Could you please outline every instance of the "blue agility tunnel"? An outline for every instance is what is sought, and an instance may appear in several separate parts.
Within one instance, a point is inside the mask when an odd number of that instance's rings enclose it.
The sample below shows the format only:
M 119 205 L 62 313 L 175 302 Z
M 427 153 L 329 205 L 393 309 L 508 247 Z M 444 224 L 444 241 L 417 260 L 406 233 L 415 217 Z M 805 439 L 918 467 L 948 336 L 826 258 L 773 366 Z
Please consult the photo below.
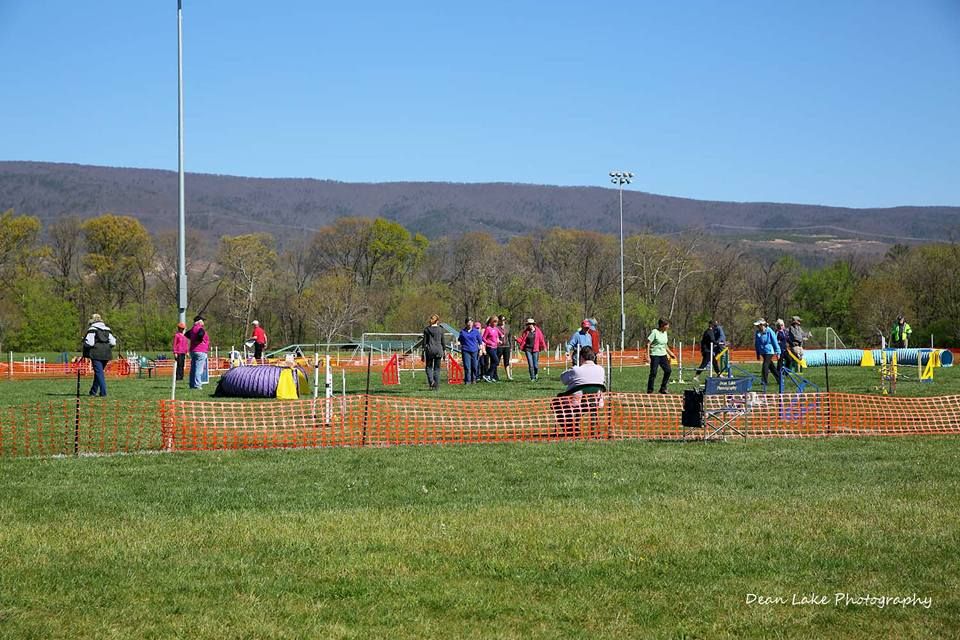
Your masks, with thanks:
M 804 359 L 807 366 L 812 367 L 824 366 L 825 362 L 828 366 L 860 366 L 863 361 L 865 350 L 857 349 L 809 349 L 804 351 Z M 952 367 L 953 355 L 949 350 L 941 349 L 917 348 L 909 348 L 907 349 L 891 349 L 885 350 L 888 362 L 891 354 L 895 353 L 898 365 L 925 365 L 932 354 L 937 353 L 941 367 Z M 883 351 L 879 349 L 870 350 L 873 363 L 880 363 Z

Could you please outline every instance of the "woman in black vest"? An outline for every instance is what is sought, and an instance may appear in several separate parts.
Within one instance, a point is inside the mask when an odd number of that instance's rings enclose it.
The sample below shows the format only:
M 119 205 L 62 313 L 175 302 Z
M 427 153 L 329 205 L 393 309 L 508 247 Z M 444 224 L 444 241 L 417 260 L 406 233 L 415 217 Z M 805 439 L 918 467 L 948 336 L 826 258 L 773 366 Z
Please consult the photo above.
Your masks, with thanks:
M 104 397 L 107 395 L 107 390 L 104 372 L 105 367 L 112 357 L 112 347 L 116 345 L 116 340 L 108 326 L 103 323 L 100 314 L 95 313 L 90 317 L 89 326 L 83 340 L 83 356 L 91 360 L 94 373 L 94 380 L 88 395 Z

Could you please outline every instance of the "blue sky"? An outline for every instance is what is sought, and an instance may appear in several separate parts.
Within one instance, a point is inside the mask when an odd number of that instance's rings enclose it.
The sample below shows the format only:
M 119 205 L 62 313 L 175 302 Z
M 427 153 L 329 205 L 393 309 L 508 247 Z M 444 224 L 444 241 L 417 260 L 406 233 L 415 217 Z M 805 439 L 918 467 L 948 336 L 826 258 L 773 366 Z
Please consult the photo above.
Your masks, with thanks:
M 960 205 L 960 0 L 753 2 L 532 2 L 434 3 L 207 0 L 183 0 L 187 171 L 266 177 L 295 176 L 358 182 L 417 180 L 607 186 L 606 172 L 623 167 L 638 175 L 632 188 L 662 194 L 718 200 L 798 202 L 849 206 Z M 0 0 L 0 34 L 5 60 L 0 67 L 0 158 L 176 169 L 176 1 Z

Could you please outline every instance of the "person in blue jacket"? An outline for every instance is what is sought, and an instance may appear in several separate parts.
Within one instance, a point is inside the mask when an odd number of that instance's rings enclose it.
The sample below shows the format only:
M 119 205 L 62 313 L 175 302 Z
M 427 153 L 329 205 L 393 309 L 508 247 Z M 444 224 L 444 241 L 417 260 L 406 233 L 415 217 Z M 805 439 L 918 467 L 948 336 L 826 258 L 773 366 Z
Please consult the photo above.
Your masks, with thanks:
M 467 318 L 464 327 L 459 333 L 458 339 L 461 349 L 461 353 L 464 370 L 464 384 L 472 384 L 477 382 L 479 377 L 479 354 L 481 339 L 481 334 L 475 327 L 471 318 Z
M 585 347 L 590 347 L 598 351 L 600 347 L 593 345 L 593 338 L 590 332 L 592 327 L 591 323 L 588 319 L 584 319 L 579 330 L 573 333 L 566 345 L 566 352 L 567 356 L 572 356 L 571 362 L 573 367 L 579 365 L 579 354 L 581 349 Z
M 781 351 L 776 334 L 767 324 L 763 318 L 753 323 L 756 329 L 755 340 L 755 349 L 758 361 L 762 359 L 762 364 L 761 373 L 764 390 L 767 389 L 769 375 L 772 371 L 776 379 L 777 375 L 773 359 L 774 355 L 781 356 Z

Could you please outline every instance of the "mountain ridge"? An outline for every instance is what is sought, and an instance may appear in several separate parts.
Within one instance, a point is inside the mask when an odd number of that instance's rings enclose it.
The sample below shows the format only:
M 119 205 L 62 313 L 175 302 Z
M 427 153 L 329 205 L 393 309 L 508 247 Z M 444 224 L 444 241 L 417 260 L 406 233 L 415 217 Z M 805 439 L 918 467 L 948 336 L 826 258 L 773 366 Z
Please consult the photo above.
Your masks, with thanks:
M 485 231 L 500 239 L 557 226 L 616 233 L 620 227 L 617 190 L 613 187 L 540 185 L 508 182 L 468 183 L 403 181 L 351 183 L 319 178 L 257 178 L 204 173 L 185 174 L 187 223 L 212 237 L 262 231 L 273 233 L 281 243 L 305 232 L 312 232 L 344 215 L 383 216 L 432 238 L 468 231 Z M 942 240 L 960 231 L 960 206 L 901 206 L 881 208 L 857 208 L 770 202 L 723 202 L 664 195 L 624 189 L 624 231 L 671 234 L 698 227 L 719 235 L 828 230 L 856 237 L 925 242 Z M 153 232 L 177 228 L 177 171 L 29 161 L 0 161 L 0 210 L 14 209 L 18 214 L 35 215 L 46 223 L 71 213 L 86 218 L 109 212 L 137 217 Z

